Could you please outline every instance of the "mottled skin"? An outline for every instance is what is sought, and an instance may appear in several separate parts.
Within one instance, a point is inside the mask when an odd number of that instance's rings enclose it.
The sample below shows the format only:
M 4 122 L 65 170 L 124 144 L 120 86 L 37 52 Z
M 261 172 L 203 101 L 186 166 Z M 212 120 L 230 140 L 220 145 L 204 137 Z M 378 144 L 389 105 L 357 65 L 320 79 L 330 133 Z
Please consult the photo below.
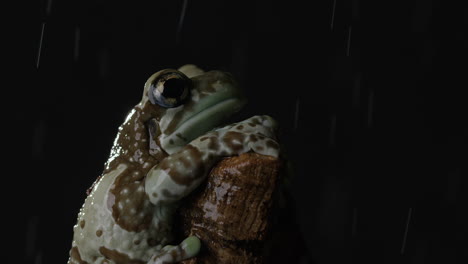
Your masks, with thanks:
M 232 156 L 251 151 L 277 157 L 279 148 L 275 140 L 276 121 L 267 116 L 255 116 L 241 122 L 215 129 L 243 106 L 245 102 L 231 75 L 223 72 L 216 71 L 204 72 L 197 68 L 189 65 L 176 70 L 163 70 L 152 75 L 145 84 L 142 101 L 134 107 L 120 127 L 104 171 L 91 188 L 83 206 L 79 212 L 68 263 L 135 263 L 173 263 L 195 256 L 200 248 L 200 242 L 196 236 L 188 237 L 177 246 L 167 245 L 172 242 L 172 217 L 179 201 L 198 186 L 208 174 L 213 165 L 223 157 Z M 154 81 L 169 72 L 184 73 L 191 79 L 190 95 L 183 104 L 172 108 L 165 108 L 151 102 L 148 97 L 148 92 Z

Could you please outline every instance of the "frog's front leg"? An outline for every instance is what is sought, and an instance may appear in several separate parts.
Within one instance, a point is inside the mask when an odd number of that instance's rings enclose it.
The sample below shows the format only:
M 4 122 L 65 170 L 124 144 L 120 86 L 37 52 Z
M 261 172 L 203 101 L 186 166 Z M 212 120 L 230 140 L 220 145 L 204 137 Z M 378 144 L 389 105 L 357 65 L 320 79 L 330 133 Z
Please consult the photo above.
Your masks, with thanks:
M 276 122 L 270 116 L 255 116 L 241 122 L 212 131 L 194 140 L 177 152 L 167 157 L 148 172 L 145 182 L 145 190 L 151 202 L 157 206 L 167 206 L 177 202 L 196 188 L 206 177 L 213 166 L 223 157 L 238 155 L 246 152 L 253 151 L 263 155 L 278 156 L 279 152 L 279 146 L 275 139 Z M 160 252 L 151 258 L 149 264 L 164 263 L 173 263 L 196 256 L 200 248 L 200 241 L 196 236 L 186 238 L 179 246 L 167 246 Z
M 177 152 L 167 157 L 159 164 L 150 170 L 146 177 L 145 190 L 148 195 L 151 202 L 156 205 L 174 203 L 184 197 L 192 191 L 202 182 L 216 162 L 224 157 L 237 155 L 251 151 L 261 154 L 278 157 L 279 151 L 279 146 L 275 139 L 276 122 L 270 116 L 254 116 L 244 121 L 215 130 L 204 135 L 194 140 Z

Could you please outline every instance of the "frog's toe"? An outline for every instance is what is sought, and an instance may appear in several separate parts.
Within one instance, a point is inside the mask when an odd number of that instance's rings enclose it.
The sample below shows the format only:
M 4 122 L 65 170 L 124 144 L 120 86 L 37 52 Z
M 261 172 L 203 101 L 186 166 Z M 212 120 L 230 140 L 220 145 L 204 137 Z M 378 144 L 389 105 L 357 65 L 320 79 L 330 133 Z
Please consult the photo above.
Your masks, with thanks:
M 158 254 L 153 256 L 148 263 L 149 264 L 176 263 L 190 258 L 191 258 L 197 255 L 200 250 L 201 244 L 200 240 L 195 236 L 191 236 L 182 241 L 178 246 L 169 245 L 165 246 Z
M 188 258 L 194 257 L 195 256 L 199 253 L 201 246 L 201 242 L 198 237 L 194 236 L 189 236 L 191 237 L 186 238 L 180 245 L 185 255 L 185 259 Z

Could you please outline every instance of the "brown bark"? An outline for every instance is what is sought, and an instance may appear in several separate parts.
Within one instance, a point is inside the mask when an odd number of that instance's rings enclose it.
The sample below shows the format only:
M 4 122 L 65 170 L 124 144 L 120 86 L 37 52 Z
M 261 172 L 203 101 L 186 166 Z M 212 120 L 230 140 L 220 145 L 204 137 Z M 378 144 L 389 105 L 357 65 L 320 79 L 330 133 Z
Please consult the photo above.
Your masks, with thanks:
M 265 263 L 265 253 L 275 213 L 277 190 L 282 164 L 280 160 L 272 157 L 251 153 L 247 153 L 235 157 L 225 158 L 213 168 L 206 181 L 198 190 L 189 196 L 179 211 L 179 218 L 181 222 L 183 236 L 194 235 L 198 236 L 202 242 L 202 252 L 195 258 L 182 262 L 186 264 L 207 263 L 217 263 L 254 264 Z

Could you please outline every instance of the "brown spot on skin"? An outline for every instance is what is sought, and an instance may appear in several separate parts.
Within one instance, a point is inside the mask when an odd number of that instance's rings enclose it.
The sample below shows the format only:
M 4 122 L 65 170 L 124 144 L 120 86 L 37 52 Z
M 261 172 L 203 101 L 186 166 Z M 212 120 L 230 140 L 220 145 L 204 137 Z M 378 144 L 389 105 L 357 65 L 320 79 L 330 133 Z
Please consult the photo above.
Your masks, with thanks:
M 258 151 L 263 151 L 264 149 L 264 147 L 262 146 L 257 146 L 256 149 Z
M 211 137 L 210 136 L 210 141 L 208 145 L 209 150 L 218 151 L 220 146 L 218 140 L 219 140 L 218 137 L 213 137 L 215 136 Z
M 224 144 L 234 151 L 236 153 L 237 153 L 242 150 L 243 146 L 244 138 L 245 140 L 245 135 L 241 133 L 232 131 L 228 131 L 223 138 L 223 140 Z
M 99 252 L 106 258 L 113 261 L 117 264 L 145 264 L 145 262 L 140 260 L 134 259 L 132 259 L 127 255 L 116 250 L 112 250 L 105 247 L 99 247 Z
M 83 229 L 85 225 L 85 220 L 81 220 L 80 223 L 79 223 L 81 228 Z
M 153 191 L 152 196 L 156 198 L 157 196 L 158 198 L 158 195 L 155 191 L 154 193 Z
M 206 137 L 210 140 L 207 146 L 210 150 L 216 151 L 219 150 L 220 145 L 219 144 L 219 133 L 216 131 L 210 133 L 210 136 Z
M 249 126 L 253 127 L 257 126 L 253 123 L 250 122 L 246 124 L 250 125 Z
M 142 242 L 139 240 L 135 240 L 134 243 L 136 245 L 138 245 Z
M 201 138 L 200 139 L 201 143 L 202 142 L 210 138 L 209 137 L 205 136 Z
M 134 182 L 125 184 L 120 182 L 121 178 L 118 178 L 115 182 L 115 186 L 119 187 L 111 191 L 115 196 L 115 202 L 112 207 L 112 215 L 118 225 L 128 231 L 140 232 L 146 229 L 150 226 L 153 216 L 154 206 L 149 202 L 148 197 L 145 192 L 137 191 L 140 188 L 144 188 L 144 181 Z M 137 214 L 131 214 L 132 211 L 140 212 Z M 121 191 L 127 189 L 126 193 Z
M 177 250 L 173 250 L 170 252 L 173 259 L 173 260 L 177 260 L 179 256 L 178 251 Z
M 184 151 L 179 152 L 171 156 L 171 160 L 165 159 L 161 162 L 160 167 L 161 170 L 165 170 L 174 182 L 181 185 L 188 185 L 192 184 L 195 179 L 199 177 L 203 176 L 204 170 L 204 166 L 201 159 L 202 153 L 196 148 L 191 145 L 187 145 L 184 149 Z M 185 170 L 181 172 L 177 166 L 171 166 L 174 161 L 179 161 L 185 158 L 185 156 L 189 156 L 193 159 L 189 167 L 190 168 L 182 168 Z M 188 170 L 188 174 L 184 173 Z
M 245 129 L 243 128 L 245 127 L 241 124 L 242 125 L 238 125 L 236 128 L 239 130 Z
M 182 164 L 184 167 L 185 168 L 189 168 L 191 164 L 190 160 L 189 160 L 188 156 L 181 156 L 179 160 Z
M 249 139 L 249 141 L 253 142 L 257 142 L 258 140 L 257 136 L 254 134 L 250 134 Z
M 173 139 L 170 139 L 169 142 L 170 145 L 174 145 L 174 143 Z
M 70 251 L 70 256 L 71 260 L 72 260 L 80 264 L 87 264 L 89 263 L 83 260 L 82 260 L 81 256 L 77 247 L 75 246 L 76 247 L 72 247 L 72 249 Z
M 101 237 L 103 233 L 103 231 L 102 230 L 98 230 L 97 229 L 96 234 L 97 237 Z

